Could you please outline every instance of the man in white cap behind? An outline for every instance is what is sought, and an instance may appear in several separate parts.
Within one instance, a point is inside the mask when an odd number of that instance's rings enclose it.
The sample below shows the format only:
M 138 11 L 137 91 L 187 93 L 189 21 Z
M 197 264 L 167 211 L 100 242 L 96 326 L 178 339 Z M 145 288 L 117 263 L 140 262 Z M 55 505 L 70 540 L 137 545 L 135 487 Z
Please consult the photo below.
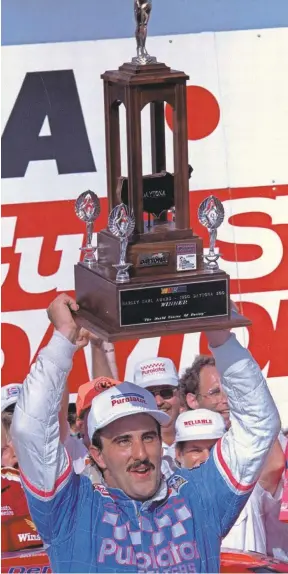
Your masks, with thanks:
M 74 473 L 65 449 L 59 438 L 59 422 L 58 413 L 74 353 L 87 342 L 87 337 L 75 322 L 78 305 L 70 296 L 63 294 L 55 299 L 49 308 L 48 315 L 56 330 L 46 348 L 41 350 L 24 383 L 15 410 L 12 426 L 12 435 L 33 519 L 43 540 L 47 545 L 52 571 L 57 572 L 188 572 L 215 572 L 219 570 L 220 542 L 230 529 L 249 497 L 271 446 L 279 432 L 280 424 L 278 413 L 259 366 L 228 330 L 208 333 L 209 341 L 229 399 L 233 431 L 225 434 L 217 450 L 207 461 L 192 472 L 180 469 L 167 481 L 161 477 L 161 450 L 160 425 L 167 422 L 168 415 L 157 408 L 155 398 L 145 389 L 130 383 L 124 383 L 108 389 L 93 399 L 88 419 L 88 430 L 91 443 L 90 452 L 104 476 L 105 483 L 92 488 L 89 480 Z
M 221 543 L 223 547 L 236 549 L 244 551 L 253 551 L 265 554 L 269 553 L 266 527 L 269 516 L 268 508 L 271 497 L 271 491 L 275 492 L 280 479 L 284 460 L 280 444 L 276 441 L 269 454 L 262 472 L 247 503 L 228 534 Z M 207 409 L 198 409 L 180 414 L 176 422 L 176 460 L 181 468 L 193 469 L 207 461 L 214 446 L 219 452 L 220 446 L 220 440 L 226 432 L 224 419 L 218 412 L 214 412 Z M 233 428 L 227 432 L 232 434 Z M 286 558 L 282 553 L 281 558 Z
M 1 412 L 6 411 L 13 413 L 22 385 L 23 384 L 16 383 L 12 383 L 1 387 Z
M 177 371 L 173 362 L 168 358 L 157 357 L 139 362 L 135 365 L 134 374 L 134 383 L 140 387 L 146 389 L 153 394 L 159 409 L 170 417 L 168 423 L 162 426 L 161 434 L 162 440 L 163 457 L 172 467 L 175 457 L 175 423 L 180 411 L 180 401 L 178 389 L 179 380 Z
M 187 468 L 191 469 L 197 467 L 208 459 L 212 447 L 216 444 L 217 440 L 223 436 L 225 432 L 225 423 L 223 417 L 218 413 L 210 411 L 206 409 L 199 409 L 197 410 L 184 412 L 180 414 L 176 421 L 176 445 L 175 449 L 176 453 L 176 462 L 183 468 Z

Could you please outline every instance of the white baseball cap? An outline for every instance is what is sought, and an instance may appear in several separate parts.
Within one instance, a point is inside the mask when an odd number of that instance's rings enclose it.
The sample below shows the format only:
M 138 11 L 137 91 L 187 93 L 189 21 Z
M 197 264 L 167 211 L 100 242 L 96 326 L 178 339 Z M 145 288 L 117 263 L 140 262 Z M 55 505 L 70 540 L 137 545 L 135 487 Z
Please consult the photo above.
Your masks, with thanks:
M 105 390 L 93 399 L 87 423 L 88 425 L 88 434 L 91 441 L 95 431 L 103 428 L 118 419 L 129 415 L 142 414 L 148 414 L 161 424 L 167 424 L 170 419 L 169 415 L 159 410 L 152 394 L 144 389 L 139 389 L 139 386 L 129 382 L 125 382 Z
M 149 359 L 139 362 L 135 365 L 134 376 L 134 383 L 143 388 L 155 386 L 169 386 L 178 387 L 179 382 L 179 378 L 173 361 L 168 358 L 155 357 L 157 358 Z
M 207 409 L 196 409 L 181 413 L 178 417 L 175 424 L 176 433 L 175 442 L 182 442 L 192 440 L 196 440 L 217 439 L 223 436 L 226 430 L 225 427 L 225 423 L 223 418 L 219 413 L 211 411 Z
M 2 412 L 6 409 L 13 404 L 16 404 L 20 391 L 22 387 L 22 384 L 18 383 L 12 383 L 1 387 L 1 412 Z

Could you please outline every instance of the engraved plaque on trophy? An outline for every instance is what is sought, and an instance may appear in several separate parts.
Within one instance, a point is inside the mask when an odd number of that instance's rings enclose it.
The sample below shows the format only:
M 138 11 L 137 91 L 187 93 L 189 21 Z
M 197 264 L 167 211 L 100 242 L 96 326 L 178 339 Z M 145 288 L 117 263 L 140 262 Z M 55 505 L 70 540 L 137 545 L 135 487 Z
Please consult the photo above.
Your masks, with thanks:
M 92 265 L 84 261 L 75 265 L 75 281 L 76 295 L 80 308 L 77 314 L 79 323 L 106 340 L 131 339 L 250 325 L 248 318 L 235 314 L 231 315 L 229 276 L 218 267 L 219 254 L 215 252 L 217 230 L 224 217 L 223 204 L 215 197 L 210 197 L 201 204 L 198 214 L 199 220 L 208 230 L 210 243 L 209 253 L 203 257 L 203 240 L 190 228 L 189 179 L 193 170 L 188 163 L 186 84 L 188 77 L 184 72 L 171 69 L 148 54 L 146 47 L 147 26 L 151 11 L 151 2 L 135 0 L 137 55 L 118 69 L 107 71 L 102 75 L 104 90 L 107 184 L 109 211 L 108 226 L 97 234 L 97 262 Z M 142 156 L 141 113 L 146 105 L 150 106 L 152 174 L 142 174 Z M 165 120 L 165 101 L 173 107 L 173 139 L 174 171 L 169 173 L 166 167 Z M 119 107 L 122 102 L 126 114 L 128 173 L 124 178 L 121 172 L 121 153 Z

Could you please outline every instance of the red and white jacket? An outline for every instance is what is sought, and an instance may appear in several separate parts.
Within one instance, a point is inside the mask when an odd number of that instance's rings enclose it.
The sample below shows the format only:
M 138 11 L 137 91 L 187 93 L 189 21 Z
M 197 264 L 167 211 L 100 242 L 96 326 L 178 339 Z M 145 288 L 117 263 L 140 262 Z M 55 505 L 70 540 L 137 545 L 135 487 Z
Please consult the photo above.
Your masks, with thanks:
M 20 474 L 18 470 L 11 467 L 3 467 L 1 470 L 1 542 L 2 552 L 8 552 L 42 546 L 42 542 L 35 525 L 31 518 L 25 494 L 21 483 Z

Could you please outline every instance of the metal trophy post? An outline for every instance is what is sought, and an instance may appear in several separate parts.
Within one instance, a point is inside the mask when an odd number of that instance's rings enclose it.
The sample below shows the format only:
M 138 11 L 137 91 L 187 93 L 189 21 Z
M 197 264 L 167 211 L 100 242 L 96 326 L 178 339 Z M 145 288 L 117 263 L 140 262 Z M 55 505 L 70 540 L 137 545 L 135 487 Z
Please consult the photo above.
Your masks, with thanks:
M 209 253 L 203 257 L 206 261 L 206 268 L 212 271 L 219 270 L 218 260 L 221 254 L 215 252 L 215 247 L 217 236 L 217 229 L 223 222 L 225 213 L 222 202 L 216 197 L 211 195 L 200 204 L 198 211 L 198 219 L 202 225 L 208 228 L 209 238 Z
M 150 56 L 147 51 L 146 46 L 147 31 L 147 27 L 151 12 L 152 8 L 152 0 L 134 0 L 134 14 L 136 22 L 136 28 L 135 33 L 137 49 L 137 57 L 132 57 L 132 62 L 141 65 L 145 65 L 157 62 L 156 57 Z
M 130 281 L 128 270 L 132 265 L 132 263 L 126 263 L 126 255 L 128 244 L 128 238 L 133 233 L 135 226 L 135 218 L 132 210 L 127 207 L 124 203 L 122 203 L 115 207 L 111 212 L 108 219 L 108 226 L 109 230 L 112 234 L 120 239 L 120 260 L 118 264 L 112 264 L 117 269 L 116 282 L 121 283 L 125 283 Z
M 98 217 L 100 213 L 100 202 L 98 196 L 92 191 L 88 190 L 88 191 L 82 193 L 78 198 L 75 203 L 75 212 L 78 217 L 86 223 L 86 244 L 80 248 L 84 253 L 83 262 L 89 266 L 93 266 L 96 262 L 95 252 L 97 247 L 92 245 L 94 222 Z

